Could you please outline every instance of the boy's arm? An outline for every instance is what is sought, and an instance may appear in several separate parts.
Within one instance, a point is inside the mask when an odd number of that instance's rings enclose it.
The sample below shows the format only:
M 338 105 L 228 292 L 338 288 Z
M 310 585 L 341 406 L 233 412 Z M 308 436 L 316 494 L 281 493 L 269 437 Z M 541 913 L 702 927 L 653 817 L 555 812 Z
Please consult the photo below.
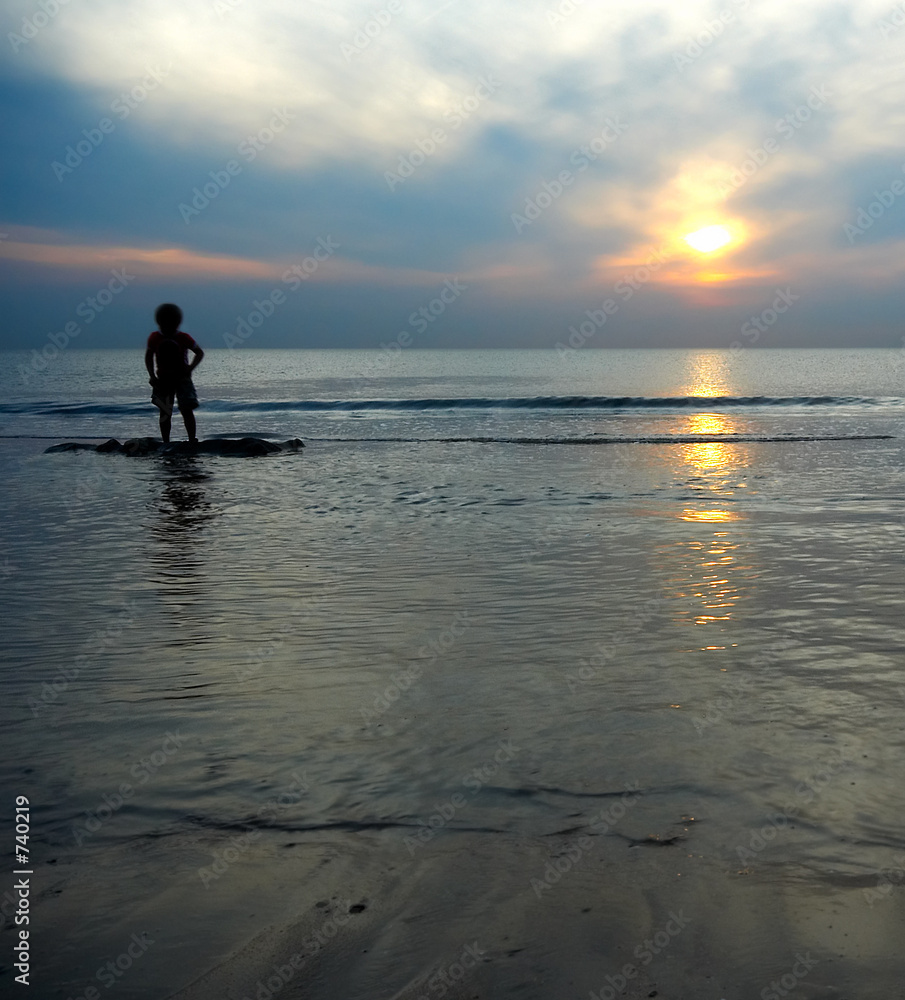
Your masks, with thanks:
M 193 371 L 201 362 L 204 356 L 203 350 L 196 343 L 193 347 L 189 348 L 194 354 L 193 360 L 189 366 L 189 372 Z
M 156 377 L 154 367 L 154 352 L 152 348 L 148 347 L 145 354 L 145 363 L 149 376 L 149 380 L 155 380 Z

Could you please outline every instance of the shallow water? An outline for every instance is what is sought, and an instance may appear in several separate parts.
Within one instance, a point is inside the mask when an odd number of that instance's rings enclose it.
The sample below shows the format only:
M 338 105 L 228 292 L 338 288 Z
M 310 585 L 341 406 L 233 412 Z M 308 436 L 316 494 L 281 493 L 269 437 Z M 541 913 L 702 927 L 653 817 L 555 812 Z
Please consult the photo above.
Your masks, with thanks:
M 267 925 L 282 926 L 314 906 L 329 858 L 373 882 L 368 911 L 395 913 L 388 872 L 426 888 L 439 865 L 450 897 L 423 903 L 414 945 L 382 940 L 392 968 L 374 952 L 355 958 L 359 977 L 344 995 L 396 997 L 418 972 L 442 959 L 441 928 L 466 906 L 469 936 L 496 944 L 475 979 L 489 995 L 585 996 L 629 960 L 641 926 L 659 927 L 672 906 L 684 905 L 693 925 L 645 969 L 664 996 L 755 997 L 808 949 L 820 963 L 796 984 L 800 996 L 890 997 L 904 980 L 895 927 L 903 912 L 900 760 L 905 752 L 902 569 L 902 405 L 894 403 L 644 412 L 533 414 L 528 423 L 570 433 L 678 434 L 677 442 L 573 446 L 319 439 L 383 436 L 384 416 L 321 416 L 303 454 L 241 460 L 40 453 L 48 441 L 2 440 L 7 639 L 3 676 L 4 794 L 30 797 L 34 827 L 36 968 L 49 988 L 77 997 L 137 933 L 156 942 L 115 983 L 120 996 L 167 996 L 222 960 Z M 521 942 L 534 971 L 511 971 L 500 928 L 530 905 L 549 915 L 582 893 L 608 905 L 591 910 L 589 935 Z M 851 358 L 805 387 L 773 363 L 774 386 L 746 373 L 748 394 L 894 397 L 890 386 L 859 384 Z M 450 422 L 474 438 L 490 421 L 497 436 L 534 431 L 510 413 L 435 415 L 394 415 L 406 438 L 448 437 Z M 531 890 L 549 858 L 567 858 L 582 835 L 595 845 L 557 880 L 555 903 Z M 733 434 L 786 436 L 808 428 L 812 435 L 894 434 L 874 440 L 736 441 Z M 663 384 L 639 374 L 630 395 L 669 396 Z M 411 398 L 425 389 L 403 381 L 372 398 Z M 269 415 L 278 436 L 298 434 L 297 415 Z M 88 414 L 69 436 L 98 437 L 99 414 Z M 690 990 L 689 970 L 708 968 L 707 993 Z M 462 374 L 463 396 L 477 397 L 482 387 Z M 342 995 L 312 978 L 309 995 Z M 328 399 L 294 385 L 283 396 Z

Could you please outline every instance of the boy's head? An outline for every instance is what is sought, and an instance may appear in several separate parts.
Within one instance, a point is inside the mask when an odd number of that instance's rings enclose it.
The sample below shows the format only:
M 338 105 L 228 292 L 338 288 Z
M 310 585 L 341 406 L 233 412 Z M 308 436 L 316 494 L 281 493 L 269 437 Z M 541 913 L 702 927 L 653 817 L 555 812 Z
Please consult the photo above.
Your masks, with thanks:
M 155 319 L 161 332 L 173 332 L 179 329 L 183 316 L 181 309 L 177 306 L 171 303 L 164 303 L 159 306 L 155 313 Z

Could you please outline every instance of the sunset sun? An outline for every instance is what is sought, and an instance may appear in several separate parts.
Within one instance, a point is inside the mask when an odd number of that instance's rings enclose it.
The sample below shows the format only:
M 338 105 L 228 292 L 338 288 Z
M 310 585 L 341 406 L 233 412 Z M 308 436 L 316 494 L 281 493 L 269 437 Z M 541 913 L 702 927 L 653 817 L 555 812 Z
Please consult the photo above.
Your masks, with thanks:
M 703 253 L 710 253 L 724 246 L 732 240 L 732 234 L 724 226 L 714 225 L 686 234 L 683 238 L 691 247 Z

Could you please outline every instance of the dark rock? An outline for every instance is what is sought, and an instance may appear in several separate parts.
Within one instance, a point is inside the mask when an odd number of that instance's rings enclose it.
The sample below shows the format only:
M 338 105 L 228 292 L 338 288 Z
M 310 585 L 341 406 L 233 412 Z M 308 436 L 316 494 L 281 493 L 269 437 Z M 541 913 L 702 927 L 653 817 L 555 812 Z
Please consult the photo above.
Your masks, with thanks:
M 112 452 L 122 452 L 123 447 L 118 440 L 111 438 L 96 447 L 96 451 L 103 453 Z
M 127 440 L 122 446 L 123 452 L 131 456 L 145 455 L 155 453 L 162 447 L 162 442 L 156 438 L 150 437 L 142 437 L 144 438 L 131 439 Z
M 239 439 L 219 439 L 200 442 L 197 449 L 209 454 L 254 456 L 274 453 L 282 450 L 281 446 L 276 443 L 257 438 L 246 437 Z
M 66 442 L 48 447 L 44 453 L 64 452 L 88 450 L 104 453 L 117 453 L 130 456 L 165 455 L 188 455 L 207 454 L 240 457 L 253 457 L 284 452 L 296 452 L 305 447 L 303 442 L 296 438 L 280 443 L 254 437 L 209 439 L 196 442 L 178 441 L 165 444 L 159 439 L 151 437 L 128 439 L 122 444 L 112 438 L 98 446 L 79 442 Z
M 95 446 L 90 444 L 78 442 L 66 442 L 51 446 L 45 449 L 45 453 L 68 452 L 87 450 L 97 450 Z

